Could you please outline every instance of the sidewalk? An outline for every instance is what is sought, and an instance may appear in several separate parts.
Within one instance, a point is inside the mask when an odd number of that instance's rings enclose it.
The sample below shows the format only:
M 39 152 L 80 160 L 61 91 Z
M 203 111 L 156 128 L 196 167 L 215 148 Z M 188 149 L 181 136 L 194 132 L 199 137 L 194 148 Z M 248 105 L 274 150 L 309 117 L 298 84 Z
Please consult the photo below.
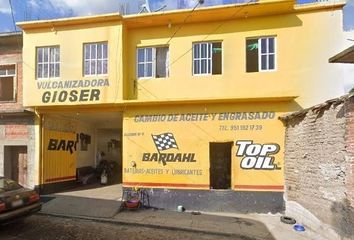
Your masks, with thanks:
M 317 240 L 326 239 L 305 226 L 306 232 L 296 232 L 291 225 L 280 222 L 280 215 L 261 214 L 242 214 L 220 213 L 209 213 L 203 212 L 197 216 L 191 212 L 184 212 L 150 209 L 127 210 L 119 211 L 122 203 L 113 190 L 117 190 L 115 186 L 108 186 L 96 191 L 106 192 L 105 199 L 100 199 L 95 197 L 95 192 L 89 189 L 74 192 L 46 195 L 41 197 L 44 203 L 40 213 L 50 215 L 65 217 L 86 219 L 105 222 L 109 222 L 124 225 L 129 225 L 176 230 L 180 230 L 212 234 L 216 235 L 225 236 L 241 237 L 246 240 L 284 240 L 293 239 L 300 240 L 315 239 Z

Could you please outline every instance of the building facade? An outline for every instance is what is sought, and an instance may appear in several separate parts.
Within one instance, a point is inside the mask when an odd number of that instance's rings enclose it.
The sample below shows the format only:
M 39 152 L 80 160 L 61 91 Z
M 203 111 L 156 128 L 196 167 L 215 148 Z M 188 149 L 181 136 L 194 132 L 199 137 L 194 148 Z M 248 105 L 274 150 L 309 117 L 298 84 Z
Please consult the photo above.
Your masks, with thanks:
M 289 215 L 311 228 L 316 228 L 315 223 L 320 221 L 333 227 L 341 238 L 331 236 L 330 239 L 352 239 L 354 235 L 353 225 L 354 221 L 354 153 L 354 120 L 354 94 L 348 94 L 336 99 L 332 99 L 312 107 L 283 116 L 282 120 L 286 126 L 285 157 L 285 190 L 286 210 Z
M 35 138 L 35 120 L 34 113 L 24 108 L 22 104 L 23 99 L 22 96 L 22 71 L 23 67 L 22 58 L 22 33 L 5 33 L 0 35 L 0 175 L 16 180 L 21 184 L 27 187 L 34 187 L 36 182 L 36 178 Z
M 167 208 L 174 208 L 179 204 L 186 208 L 246 212 L 278 212 L 283 210 L 284 172 L 284 149 L 285 127 L 278 117 L 286 113 L 298 110 L 343 93 L 343 88 L 332 80 L 341 74 L 338 67 L 329 64 L 327 59 L 335 53 L 342 44 L 342 3 L 329 4 L 319 3 L 300 6 L 291 1 L 260 1 L 251 3 L 235 4 L 191 10 L 181 10 L 125 16 L 114 14 L 56 20 L 18 23 L 24 31 L 24 59 L 25 63 L 24 106 L 34 107 L 39 117 L 40 126 L 38 182 L 39 188 L 58 187 L 76 179 L 75 170 L 80 167 L 97 165 L 96 153 L 104 151 L 108 160 L 115 161 L 119 167 L 124 188 L 140 187 L 148 190 L 150 205 Z

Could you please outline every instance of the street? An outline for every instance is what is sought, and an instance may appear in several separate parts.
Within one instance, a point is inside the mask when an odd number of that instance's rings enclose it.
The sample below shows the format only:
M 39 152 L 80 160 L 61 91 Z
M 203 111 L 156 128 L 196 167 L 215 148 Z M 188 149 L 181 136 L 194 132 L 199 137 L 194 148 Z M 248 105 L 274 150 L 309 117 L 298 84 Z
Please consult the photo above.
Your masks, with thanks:
M 87 220 L 63 218 L 43 215 L 34 215 L 20 221 L 5 225 L 0 227 L 0 239 L 23 240 L 92 240 L 105 239 L 116 240 L 120 239 L 129 240 L 145 240 L 152 239 L 187 240 L 204 239 L 208 240 L 215 239 L 251 240 L 251 238 L 235 238 L 235 236 L 224 236 L 194 232 L 180 231 L 142 227 L 135 227 L 131 225 L 121 225 L 91 221 Z

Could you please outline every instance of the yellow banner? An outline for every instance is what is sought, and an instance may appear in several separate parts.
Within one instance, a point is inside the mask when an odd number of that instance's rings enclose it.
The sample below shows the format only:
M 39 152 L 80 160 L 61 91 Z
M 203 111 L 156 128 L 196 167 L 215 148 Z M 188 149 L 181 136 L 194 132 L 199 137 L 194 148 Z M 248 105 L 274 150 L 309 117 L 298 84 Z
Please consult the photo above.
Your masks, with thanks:
M 76 179 L 76 166 L 77 158 L 76 145 L 77 141 L 75 133 L 66 132 L 52 131 L 44 129 L 43 148 L 43 184 L 67 181 Z

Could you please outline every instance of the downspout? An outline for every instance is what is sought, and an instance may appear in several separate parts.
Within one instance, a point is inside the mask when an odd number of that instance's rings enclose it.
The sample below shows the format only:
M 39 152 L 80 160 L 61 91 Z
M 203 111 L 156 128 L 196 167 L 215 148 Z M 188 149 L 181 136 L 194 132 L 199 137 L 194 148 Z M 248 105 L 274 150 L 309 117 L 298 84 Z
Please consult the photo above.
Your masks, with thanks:
M 38 120 L 38 133 L 39 141 L 38 139 L 39 149 L 38 155 L 39 159 L 38 158 L 39 162 L 38 168 L 39 166 L 38 177 L 38 181 L 39 186 L 38 187 L 39 193 L 42 193 L 43 187 L 43 169 L 44 171 L 43 162 L 43 147 L 42 149 L 43 143 L 43 129 L 42 131 L 43 125 L 43 115 L 38 112 L 36 108 L 35 110 L 35 114 Z

